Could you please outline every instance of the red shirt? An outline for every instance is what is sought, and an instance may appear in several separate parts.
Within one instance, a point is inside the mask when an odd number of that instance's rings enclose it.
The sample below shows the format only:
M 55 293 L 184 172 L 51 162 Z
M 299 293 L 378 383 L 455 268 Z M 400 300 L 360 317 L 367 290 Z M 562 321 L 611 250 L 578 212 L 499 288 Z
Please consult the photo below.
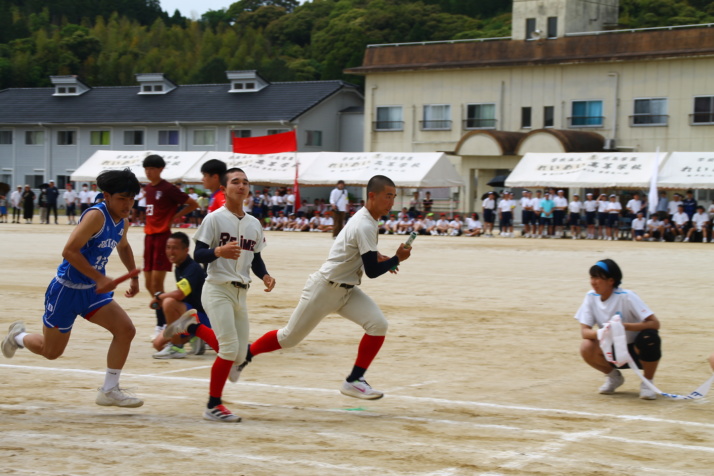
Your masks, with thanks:
M 157 185 L 147 184 L 145 188 L 146 200 L 146 215 L 145 234 L 149 235 L 170 232 L 171 228 L 172 220 L 179 207 L 187 202 L 189 198 L 187 194 L 174 185 L 162 179 Z
M 214 211 L 221 207 L 225 204 L 225 195 L 223 190 L 219 189 L 219 190 L 212 194 L 209 204 L 208 209 L 207 209 L 209 213 Z

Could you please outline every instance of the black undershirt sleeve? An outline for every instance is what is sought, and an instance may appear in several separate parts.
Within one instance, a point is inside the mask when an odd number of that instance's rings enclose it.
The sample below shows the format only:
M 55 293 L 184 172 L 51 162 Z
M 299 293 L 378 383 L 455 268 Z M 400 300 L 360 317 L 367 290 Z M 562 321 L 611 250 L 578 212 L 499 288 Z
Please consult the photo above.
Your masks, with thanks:
M 386 261 L 380 262 L 378 260 L 378 255 L 376 251 L 370 251 L 361 255 L 361 256 L 366 275 L 372 279 L 376 278 L 387 272 L 399 264 L 399 260 L 396 255 Z
M 262 280 L 264 276 L 268 274 L 265 264 L 261 256 L 261 253 L 254 253 L 253 260 L 251 266 L 252 271 L 256 276 Z
M 214 261 L 219 258 L 215 254 L 215 249 L 211 249 L 208 244 L 197 240 L 194 253 L 194 259 L 196 262 L 208 264 Z

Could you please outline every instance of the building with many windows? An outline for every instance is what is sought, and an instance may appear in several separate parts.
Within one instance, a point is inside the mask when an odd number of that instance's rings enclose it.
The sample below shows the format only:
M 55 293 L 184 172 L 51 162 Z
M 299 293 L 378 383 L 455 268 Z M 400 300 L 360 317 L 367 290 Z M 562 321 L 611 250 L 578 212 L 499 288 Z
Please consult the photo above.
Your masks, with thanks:
M 513 0 L 513 38 L 368 46 L 362 65 L 347 71 L 365 76 L 365 151 L 443 151 L 452 154 L 452 161 L 468 184 L 459 204 L 463 211 L 480 210 L 480 196 L 490 189 L 486 184 L 497 175 L 507 174 L 527 151 L 548 153 L 621 151 L 625 152 L 682 151 L 714 151 L 714 28 L 710 25 L 621 31 L 612 29 L 617 20 L 617 0 Z
M 53 178 L 62 189 L 73 171 L 98 150 L 220 151 L 232 151 L 232 138 L 258 136 L 284 132 L 298 127 L 298 149 L 303 152 L 330 151 L 356 152 L 362 150 L 363 96 L 356 86 L 340 81 L 323 81 L 270 83 L 254 71 L 233 71 L 227 73 L 229 84 L 176 85 L 163 74 L 137 74 L 138 86 L 106 87 L 90 87 L 74 76 L 54 76 L 52 88 L 14 88 L 0 91 L 0 181 L 15 185 L 29 184 L 34 187 Z

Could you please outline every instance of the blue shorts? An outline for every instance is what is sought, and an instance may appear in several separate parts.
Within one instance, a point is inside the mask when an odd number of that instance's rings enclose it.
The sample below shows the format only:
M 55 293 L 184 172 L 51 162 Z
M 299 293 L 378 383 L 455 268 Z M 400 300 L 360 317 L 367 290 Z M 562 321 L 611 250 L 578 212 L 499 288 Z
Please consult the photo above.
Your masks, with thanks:
M 512 212 L 501 212 L 501 214 L 500 225 L 504 227 L 508 227 L 512 226 Z
M 48 286 L 45 297 L 45 312 L 43 316 L 44 325 L 49 328 L 56 328 L 63 333 L 70 332 L 77 316 L 80 315 L 89 321 L 93 313 L 113 301 L 113 292 L 97 294 L 94 287 L 86 289 L 77 289 L 62 285 L 55 277 Z
M 5 206 L 0 206 L 0 215 L 6 215 L 7 213 L 7 207 Z
M 587 225 L 593 225 L 595 224 L 596 212 L 592 211 L 593 212 L 586 212 L 586 221 Z
M 211 328 L 210 320 L 205 312 L 197 311 L 198 319 L 199 317 L 199 322 L 209 328 Z M 185 307 L 186 306 L 187 310 L 195 309 L 191 304 L 184 302 Z

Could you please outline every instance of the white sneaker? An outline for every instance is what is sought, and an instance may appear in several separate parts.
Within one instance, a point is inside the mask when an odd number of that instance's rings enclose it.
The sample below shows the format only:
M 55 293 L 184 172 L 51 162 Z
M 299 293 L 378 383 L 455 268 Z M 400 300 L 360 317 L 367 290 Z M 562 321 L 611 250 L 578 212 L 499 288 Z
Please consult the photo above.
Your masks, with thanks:
M 615 369 L 606 375 L 606 380 L 604 384 L 599 388 L 599 393 L 607 395 L 614 393 L 617 388 L 621 386 L 624 382 L 624 378 L 621 373 L 618 369 Z
M 164 338 L 169 339 L 176 335 L 186 333 L 188 328 L 192 324 L 200 323 L 196 310 L 192 309 L 181 315 L 178 319 L 167 326 L 162 330 Z
M 222 404 L 210 409 L 206 409 L 203 416 L 204 419 L 212 421 L 227 422 L 241 422 L 241 417 L 234 414 L 223 405 Z
M 172 359 L 181 359 L 185 358 L 187 354 L 185 349 L 176 346 L 169 343 L 160 351 L 151 356 L 155 359 L 159 359 L 163 360 Z
M 384 396 L 383 392 L 378 391 L 374 389 L 367 383 L 363 377 L 353 382 L 344 381 L 340 391 L 344 395 L 362 399 L 378 399 Z
M 689 238 L 687 237 L 682 241 L 685 242 L 689 242 Z
M 149 339 L 149 341 L 153 342 L 156 338 L 157 337 L 162 333 L 166 326 L 165 325 L 163 326 L 156 326 L 154 332 Z
M 5 337 L 0 345 L 3 355 L 8 359 L 13 357 L 17 349 L 20 348 L 15 339 L 17 335 L 25 331 L 24 323 L 21 321 L 16 321 L 9 326 L 8 336 Z
M 240 364 L 234 364 L 231 368 L 229 375 L 229 380 L 233 383 L 237 383 L 240 377 L 242 371 L 250 362 L 247 360 Z
M 96 400 L 96 404 L 103 406 L 115 406 L 133 408 L 142 406 L 144 402 L 140 399 L 129 394 L 126 390 L 121 389 L 118 385 L 106 392 L 101 388 L 98 389 L 98 394 Z
M 656 400 L 657 398 L 657 393 L 655 392 L 643 382 L 641 384 L 639 397 L 640 399 L 649 400 Z M 650 379 L 650 383 L 652 382 Z

